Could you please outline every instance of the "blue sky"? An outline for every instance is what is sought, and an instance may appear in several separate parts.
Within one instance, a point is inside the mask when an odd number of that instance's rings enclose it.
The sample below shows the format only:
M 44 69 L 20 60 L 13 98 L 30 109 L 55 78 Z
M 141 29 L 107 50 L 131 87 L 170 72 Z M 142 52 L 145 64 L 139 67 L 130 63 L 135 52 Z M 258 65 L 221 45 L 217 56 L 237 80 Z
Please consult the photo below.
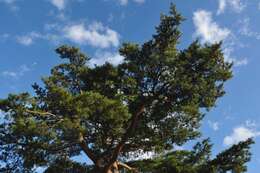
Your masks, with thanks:
M 124 42 L 134 42 L 141 43 L 149 39 L 154 32 L 154 27 L 158 24 L 160 13 L 167 13 L 171 0 L 36 0 L 0 0 L 0 19 L 1 23 L 0 30 L 0 98 L 6 97 L 8 93 L 27 91 L 32 91 L 30 85 L 35 82 L 39 82 L 41 77 L 48 75 L 51 67 L 60 62 L 54 52 L 55 47 L 65 43 L 78 46 L 92 58 L 90 65 L 103 63 L 107 61 L 116 64 L 121 62 L 122 58 L 117 51 L 119 46 Z M 202 124 L 203 137 L 211 137 L 214 147 L 214 153 L 218 152 L 239 141 L 254 136 L 256 143 L 252 148 L 253 158 L 249 165 L 248 173 L 256 173 L 260 168 L 260 79 L 260 59 L 259 55 L 260 35 L 260 0 L 191 0 L 187 1 L 175 0 L 178 9 L 186 18 L 181 27 L 183 34 L 179 48 L 185 48 L 194 39 L 199 38 L 202 43 L 212 43 L 223 40 L 223 49 L 226 60 L 234 62 L 234 77 L 226 85 L 227 94 L 219 100 L 217 106 L 208 113 Z

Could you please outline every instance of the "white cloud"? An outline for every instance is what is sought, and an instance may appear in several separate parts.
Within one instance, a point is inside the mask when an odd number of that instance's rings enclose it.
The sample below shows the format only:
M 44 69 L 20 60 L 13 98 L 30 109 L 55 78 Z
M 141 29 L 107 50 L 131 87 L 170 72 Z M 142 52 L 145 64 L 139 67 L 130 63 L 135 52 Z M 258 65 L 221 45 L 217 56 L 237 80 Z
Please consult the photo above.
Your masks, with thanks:
M 210 43 L 212 44 L 221 41 L 223 41 L 223 51 L 225 59 L 228 62 L 233 62 L 234 66 L 240 66 L 247 65 L 249 61 L 245 58 L 235 58 L 231 55 L 234 51 L 235 47 L 240 46 L 237 42 L 236 38 L 232 32 L 228 28 L 220 27 L 212 18 L 212 13 L 208 11 L 204 10 L 199 10 L 193 13 L 193 20 L 195 27 L 195 32 L 194 36 L 197 37 L 201 38 L 201 42 L 204 43 Z
M 228 6 L 229 8 L 238 13 L 242 11 L 245 7 L 247 5 L 243 2 L 241 1 L 243 0 L 218 0 L 219 5 L 218 8 L 217 13 L 218 15 L 224 13 L 224 12 Z
M 38 63 L 34 63 L 30 66 L 24 64 L 20 66 L 17 70 L 13 71 L 11 71 L 7 70 L 2 72 L 1 75 L 5 77 L 18 78 L 24 76 L 25 73 L 31 71 L 33 67 L 34 66 Z
M 5 3 L 10 5 L 16 2 L 18 0 L 0 0 L 0 3 Z
M 17 41 L 21 44 L 27 46 L 31 45 L 33 42 L 33 38 L 29 36 L 19 36 L 18 38 L 17 36 Z
M 0 0 L 0 3 L 3 3 L 7 5 L 8 7 L 9 5 L 9 7 L 12 11 L 16 11 L 19 10 L 19 7 L 14 3 L 18 1 L 16 0 Z
M 95 54 L 95 58 L 92 59 L 91 58 L 90 63 L 92 66 L 97 65 L 102 65 L 106 62 L 108 62 L 114 65 L 117 65 L 123 62 L 124 57 L 123 57 L 117 53 L 113 53 L 105 51 L 97 51 Z
M 209 127 L 213 129 L 215 131 L 219 130 L 219 123 L 217 122 L 208 121 Z
M 234 128 L 232 134 L 228 136 L 225 137 L 223 143 L 225 146 L 229 146 L 235 144 L 239 143 L 238 142 L 247 140 L 249 138 L 256 137 L 260 136 L 260 131 L 257 131 L 253 129 L 247 127 L 241 126 L 239 127 Z
M 229 29 L 225 28 L 221 28 L 217 23 L 212 20 L 212 13 L 208 11 L 204 10 L 199 10 L 193 13 L 193 21 L 196 29 L 195 34 L 195 36 L 199 37 L 203 40 L 200 40 L 204 43 L 208 42 L 209 43 L 213 43 L 218 42 L 224 40 L 229 36 L 231 32 Z
M 118 0 L 121 6 L 122 5 L 127 5 L 128 4 L 128 0 Z
M 3 76 L 10 77 L 17 77 L 18 74 L 16 72 L 10 71 L 3 71 L 2 74 Z
M 134 0 L 134 2 L 141 4 L 145 2 L 145 0 Z
M 232 46 L 228 46 L 223 49 L 223 50 L 225 61 L 228 62 L 233 63 L 235 67 L 247 65 L 248 63 L 248 59 L 246 58 L 239 58 L 241 59 L 236 58 L 231 55 L 233 53 L 234 49 Z
M 17 36 L 17 42 L 23 45 L 28 46 L 33 44 L 35 39 L 42 38 L 44 37 L 40 34 L 36 32 L 29 32 L 31 33 L 21 36 Z
M 245 125 L 247 126 L 245 127 L 253 128 L 257 127 L 257 123 L 255 121 L 251 120 L 246 120 Z
M 217 14 L 219 14 L 223 13 L 225 9 L 227 4 L 226 5 L 226 0 L 219 0 L 219 5 L 218 9 Z
M 46 40 L 54 43 L 57 44 L 61 42 L 63 38 L 61 38 L 63 37 L 59 35 L 61 34 L 45 33 L 40 33 L 32 31 L 33 32 L 30 32 L 24 35 L 16 36 L 16 41 L 20 44 L 24 45 L 25 46 L 29 46 L 35 43 L 36 40 Z
M 64 10 L 66 6 L 66 2 L 67 4 L 66 0 L 50 0 L 50 1 L 54 6 L 60 10 Z
M 0 42 L 3 42 L 7 40 L 10 36 L 10 34 L 6 33 L 2 34 L 0 34 Z
M 86 26 L 82 23 L 78 24 L 74 24 L 65 26 L 60 24 L 55 23 L 47 24 L 44 26 L 45 32 L 41 32 L 43 33 L 33 31 L 23 35 L 14 36 L 16 41 L 20 44 L 24 45 L 25 46 L 29 46 L 40 40 L 49 41 L 54 44 L 56 45 L 67 40 L 71 41 L 72 42 L 84 45 L 87 44 L 96 47 L 101 48 L 118 47 L 120 42 L 120 38 L 119 34 L 115 31 L 107 27 L 103 26 L 103 24 L 101 23 L 95 22 L 91 24 L 87 26 Z M 6 38 L 10 37 L 8 34 Z M 3 37 L 0 34 L 0 38 Z
M 240 30 L 239 28 L 239 33 L 244 36 L 255 38 L 255 39 L 260 40 L 260 32 L 256 32 L 251 30 L 250 25 L 250 19 L 248 18 L 246 18 L 242 20 L 239 22 Z
M 129 0 L 116 0 L 118 1 L 120 5 L 124 6 L 128 4 Z M 132 1 L 139 4 L 142 4 L 146 1 L 144 0 L 134 0 Z
M 88 44 L 97 47 L 103 48 L 107 48 L 111 46 L 117 47 L 119 44 L 119 34 L 115 31 L 107 27 L 104 27 L 102 23 L 98 23 L 96 22 L 87 27 L 83 24 L 84 23 L 67 26 L 64 28 L 65 38 L 69 39 L 69 40 L 79 44 Z

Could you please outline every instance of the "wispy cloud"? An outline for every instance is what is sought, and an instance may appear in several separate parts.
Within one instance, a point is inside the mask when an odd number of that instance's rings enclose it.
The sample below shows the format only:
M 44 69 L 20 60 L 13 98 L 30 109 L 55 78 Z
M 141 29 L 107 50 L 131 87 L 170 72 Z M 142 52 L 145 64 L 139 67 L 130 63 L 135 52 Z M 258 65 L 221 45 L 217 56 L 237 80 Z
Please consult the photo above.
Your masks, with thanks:
M 19 8 L 15 2 L 19 1 L 17 0 L 0 0 L 0 3 L 3 3 L 7 5 L 12 11 L 16 11 L 20 9 Z
M 218 122 L 208 121 L 208 123 L 209 127 L 215 131 L 218 131 L 219 129 L 219 123 Z
M 231 30 L 225 27 L 220 27 L 218 23 L 213 20 L 211 12 L 204 10 L 199 10 L 193 13 L 193 21 L 195 28 L 195 34 L 192 36 L 201 38 L 201 42 L 204 43 L 214 43 L 218 42 L 223 41 L 223 51 L 225 59 L 228 62 L 233 62 L 235 67 L 236 66 L 240 66 L 245 65 L 249 62 L 246 58 L 239 59 L 233 57 L 232 54 L 235 48 L 235 44 L 237 46 L 235 43 L 236 38 L 232 32 L 231 31 Z
M 256 137 L 260 136 L 260 131 L 258 131 L 252 128 L 243 126 L 239 126 L 239 127 L 234 128 L 232 133 L 224 138 L 223 144 L 226 146 L 228 146 L 238 143 L 238 142 L 247 140 L 249 138 Z
M 122 62 L 124 58 L 125 57 L 123 57 L 118 53 L 114 52 L 114 53 L 106 51 L 97 51 L 94 56 L 94 58 L 90 60 L 90 65 L 94 66 L 95 65 L 102 65 L 107 62 L 108 62 L 114 65 L 118 65 L 118 64 L 122 63 Z
M 248 64 L 248 59 L 246 58 L 237 58 L 232 55 L 232 54 L 234 51 L 234 47 L 230 45 L 225 45 L 223 49 L 224 56 L 226 61 L 232 63 L 234 63 L 232 64 L 236 67 L 243 66 Z
M 50 0 L 50 1 L 52 4 L 53 5 L 59 10 L 64 10 L 66 6 L 67 2 L 67 0 Z
M 242 1 L 244 0 L 218 0 L 219 5 L 218 8 L 217 13 L 218 15 L 224 13 L 227 8 L 229 8 L 234 11 L 238 13 L 242 11 L 244 11 L 242 10 L 246 7 L 246 3 L 244 2 Z
M 18 43 L 23 45 L 28 46 L 32 45 L 38 41 L 47 41 L 55 44 L 60 44 L 61 42 L 68 41 L 82 45 L 88 45 L 99 48 L 106 49 L 104 48 L 118 47 L 120 42 L 120 36 L 118 32 L 104 25 L 100 22 L 94 22 L 86 26 L 83 22 L 76 24 L 63 24 L 57 23 L 45 24 L 43 32 L 38 32 L 32 31 L 28 33 L 20 35 L 14 36 L 7 34 L 7 38 L 10 39 L 16 38 L 15 39 Z M 69 23 L 71 22 L 66 22 Z M 1 39 L 1 34 L 0 37 Z
M 119 44 L 119 34 L 115 31 L 107 27 L 103 26 L 103 24 L 99 22 L 95 22 L 91 24 L 87 26 L 86 27 L 83 23 L 66 26 L 64 29 L 65 38 L 66 38 L 73 42 L 80 44 L 88 44 L 95 47 L 106 48 L 113 46 L 113 47 L 117 47 Z
M 244 36 L 254 38 L 258 40 L 260 40 L 260 32 L 253 31 L 250 27 L 250 19 L 248 18 L 244 18 L 244 19 L 239 21 L 239 27 L 240 25 L 239 33 Z
M 193 22 L 195 26 L 196 31 L 195 34 L 196 37 L 200 37 L 201 38 L 203 43 L 209 42 L 207 43 L 213 43 L 221 41 L 225 39 L 229 36 L 231 32 L 229 29 L 225 28 L 221 28 L 217 23 L 213 21 L 212 17 L 212 13 L 208 11 L 204 10 L 199 10 L 193 13 Z
M 120 4 L 120 5 L 124 6 L 128 4 L 130 0 L 117 0 Z M 140 4 L 142 4 L 146 1 L 144 0 L 131 0 L 134 2 Z
M 32 44 L 33 44 L 34 40 L 42 37 L 39 33 L 35 32 L 31 32 L 25 35 L 19 36 L 17 36 L 17 42 L 23 45 L 28 46 Z
M 37 65 L 35 64 L 37 63 L 34 63 L 30 66 L 24 64 L 20 66 L 19 67 L 17 70 L 8 70 L 1 72 L 1 75 L 5 77 L 18 78 L 24 76 L 25 74 L 26 73 L 32 70 L 33 66 Z
M 4 3 L 11 4 L 17 1 L 18 0 L 0 0 L 0 2 Z
M 61 42 L 63 40 L 61 34 L 57 33 L 42 33 L 33 31 L 23 35 L 19 35 L 15 37 L 17 42 L 18 43 L 25 46 L 30 46 L 37 42 L 35 41 L 43 40 L 52 42 L 57 44 Z
M 257 126 L 257 125 L 256 121 L 252 120 L 248 119 L 250 120 L 246 120 L 245 125 L 247 127 L 252 128 L 256 128 Z
M 2 42 L 6 40 L 10 37 L 10 35 L 6 33 L 2 34 L 0 34 L 0 42 Z

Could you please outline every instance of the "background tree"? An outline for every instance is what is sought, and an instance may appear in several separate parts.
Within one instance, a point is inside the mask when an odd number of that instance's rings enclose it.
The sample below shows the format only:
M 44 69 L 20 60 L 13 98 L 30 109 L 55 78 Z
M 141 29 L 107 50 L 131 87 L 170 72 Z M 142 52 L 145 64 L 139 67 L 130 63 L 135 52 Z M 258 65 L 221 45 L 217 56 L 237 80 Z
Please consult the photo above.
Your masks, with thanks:
M 196 144 L 191 151 L 186 150 L 182 150 L 170 152 L 164 155 L 150 159 L 134 161 L 127 163 L 133 167 L 139 168 L 139 171 L 143 173 L 224 173 L 230 171 L 233 173 L 242 173 L 247 171 L 246 164 L 250 159 L 251 155 L 249 151 L 251 143 L 252 145 L 254 140 L 250 139 L 234 145 L 228 149 L 220 153 L 212 160 L 211 152 L 212 144 L 209 143 L 209 139 L 208 139 Z
M 18 95 L 10 94 L 7 98 L 0 101 L 0 108 L 5 114 L 5 120 L 0 127 L 0 150 L 3 169 L 15 172 L 29 172 L 36 166 L 48 166 L 58 160 L 65 160 L 83 152 L 94 162 L 94 172 L 115 173 L 122 167 L 133 169 L 119 161 L 130 156 L 129 153 L 134 153 L 150 151 L 160 153 L 166 150 L 171 150 L 173 145 L 181 145 L 190 140 L 194 139 L 200 135 L 199 129 L 204 113 L 214 106 L 218 98 L 224 95 L 223 85 L 231 76 L 231 64 L 224 61 L 223 54 L 221 50 L 221 43 L 201 45 L 198 41 L 194 41 L 187 49 L 181 50 L 177 48 L 181 34 L 179 27 L 183 19 L 172 4 L 169 15 L 161 15 L 161 22 L 156 28 L 156 32 L 150 40 L 141 45 L 130 43 L 124 43 L 120 49 L 120 53 L 125 59 L 121 64 L 114 66 L 109 63 L 91 68 L 87 64 L 90 59 L 77 48 L 68 46 L 62 46 L 55 50 L 65 62 L 52 68 L 50 76 L 42 79 L 43 85 L 33 84 L 35 94 L 23 93 Z

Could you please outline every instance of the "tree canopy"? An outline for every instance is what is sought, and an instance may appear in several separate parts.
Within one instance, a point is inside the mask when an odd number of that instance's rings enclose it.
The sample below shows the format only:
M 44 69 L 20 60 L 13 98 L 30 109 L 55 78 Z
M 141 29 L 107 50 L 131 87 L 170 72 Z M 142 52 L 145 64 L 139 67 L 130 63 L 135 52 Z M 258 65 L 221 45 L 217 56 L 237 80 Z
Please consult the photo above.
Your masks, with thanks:
M 156 28 L 156 32 L 151 39 L 141 45 L 133 43 L 123 43 L 119 51 L 125 60 L 118 65 L 113 65 L 107 62 L 103 65 L 91 67 L 89 63 L 90 58 L 83 53 L 76 47 L 64 45 L 57 48 L 56 52 L 62 60 L 62 63 L 52 68 L 50 76 L 42 78 L 43 84 L 33 84 L 34 94 L 27 93 L 11 94 L 5 99 L 0 100 L 0 110 L 4 112 L 5 119 L 0 126 L 0 151 L 1 169 L 7 172 L 32 172 L 36 166 L 52 166 L 49 171 L 59 169 L 59 164 L 75 166 L 79 170 L 87 171 L 77 164 L 68 160 L 72 157 L 77 156 L 82 152 L 93 161 L 93 171 L 101 173 L 118 173 L 122 167 L 133 171 L 137 170 L 120 161 L 131 158 L 131 153 L 147 152 L 162 153 L 169 150 L 167 155 L 154 160 L 161 169 L 150 164 L 150 168 L 163 171 L 166 164 L 168 172 L 179 172 L 178 163 L 192 165 L 191 169 L 196 171 L 207 164 L 211 166 L 213 173 L 215 169 L 245 171 L 245 163 L 251 158 L 248 150 L 252 139 L 234 146 L 220 154 L 213 160 L 209 159 L 211 145 L 206 141 L 195 146 L 194 151 L 179 151 L 170 152 L 174 145 L 181 145 L 200 136 L 199 127 L 205 113 L 215 106 L 217 100 L 224 95 L 224 83 L 232 77 L 232 64 L 225 62 L 220 43 L 201 45 L 197 39 L 184 50 L 177 49 L 182 34 L 179 29 L 180 25 L 184 18 L 176 10 L 175 6 L 171 5 L 169 14 L 161 16 L 160 24 Z M 172 171 L 168 171 L 168 165 Z

